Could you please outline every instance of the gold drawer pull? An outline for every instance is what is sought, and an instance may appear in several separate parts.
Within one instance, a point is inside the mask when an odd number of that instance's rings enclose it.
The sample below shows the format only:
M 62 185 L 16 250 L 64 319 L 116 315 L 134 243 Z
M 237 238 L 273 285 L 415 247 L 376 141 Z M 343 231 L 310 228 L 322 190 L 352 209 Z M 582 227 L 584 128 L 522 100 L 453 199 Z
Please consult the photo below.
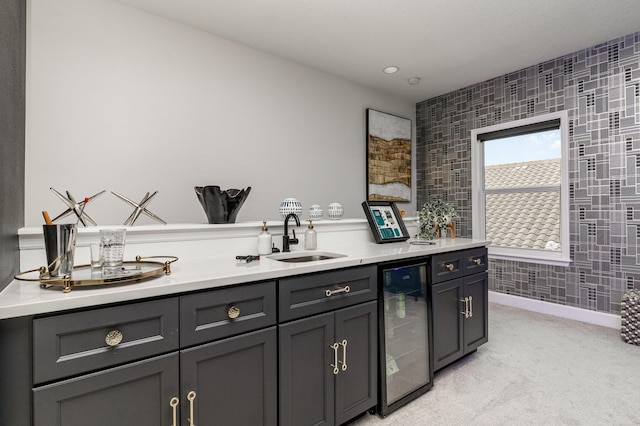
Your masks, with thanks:
M 339 343 L 342 345 L 343 349 L 343 361 L 341 361 L 342 367 L 341 366 L 342 371 L 348 370 L 347 369 L 347 353 L 346 349 L 347 347 L 347 343 L 348 343 L 346 339 Z
M 465 318 L 469 318 L 469 297 L 465 297 L 465 298 L 458 301 L 463 302 L 465 303 L 465 307 L 464 312 L 461 312 L 462 316 L 463 314 Z
M 228 309 L 227 314 L 230 319 L 236 319 L 240 314 L 240 310 L 237 306 L 233 305 L 230 305 Z
M 172 425 L 170 426 L 178 426 L 177 423 L 177 407 L 179 403 L 179 399 L 177 397 L 173 397 L 170 401 L 170 405 L 172 408 Z
M 326 290 L 325 293 L 326 297 L 330 297 L 335 294 L 344 293 L 348 293 L 350 292 L 350 288 L 348 285 L 344 287 L 339 289 L 333 290 Z
M 445 268 L 449 270 L 449 271 L 453 271 L 454 269 L 454 264 L 450 263 L 446 264 L 445 263 Z
M 334 368 L 333 369 L 333 374 L 336 375 L 339 373 L 338 362 L 338 349 L 340 345 L 340 344 L 336 342 L 335 344 L 330 345 L 330 348 L 334 350 L 334 363 L 329 365 Z
M 475 258 L 477 259 L 472 259 L 472 262 L 476 264 L 476 265 L 480 265 L 482 262 L 483 261 L 479 258 Z
M 123 338 L 123 334 L 120 331 L 116 330 L 115 330 L 108 332 L 105 338 L 105 343 L 109 346 L 116 346 L 121 342 Z
M 190 404 L 190 415 L 188 419 L 189 423 L 189 426 L 195 426 L 194 419 L 194 403 L 193 403 L 196 397 L 196 393 L 195 391 L 191 391 L 187 394 L 187 398 Z

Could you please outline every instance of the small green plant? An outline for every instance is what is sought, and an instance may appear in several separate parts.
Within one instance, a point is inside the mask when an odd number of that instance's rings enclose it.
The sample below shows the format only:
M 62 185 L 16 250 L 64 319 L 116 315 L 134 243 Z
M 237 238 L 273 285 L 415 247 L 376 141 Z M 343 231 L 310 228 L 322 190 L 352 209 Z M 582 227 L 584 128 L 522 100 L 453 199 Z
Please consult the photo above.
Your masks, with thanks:
M 437 236 L 440 230 L 446 229 L 446 225 L 450 223 L 454 217 L 459 217 L 453 205 L 440 200 L 436 200 L 434 201 L 425 203 L 419 214 L 420 220 L 418 232 L 418 237 L 431 240 Z

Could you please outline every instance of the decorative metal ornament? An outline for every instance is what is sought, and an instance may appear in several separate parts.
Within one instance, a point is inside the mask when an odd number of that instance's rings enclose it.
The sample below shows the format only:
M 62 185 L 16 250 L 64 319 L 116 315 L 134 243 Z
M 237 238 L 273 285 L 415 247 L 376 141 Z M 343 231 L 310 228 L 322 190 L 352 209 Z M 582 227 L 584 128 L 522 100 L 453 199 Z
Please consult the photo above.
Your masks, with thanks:
M 86 227 L 88 222 L 95 226 L 98 224 L 90 217 L 89 217 L 85 211 L 86 205 L 94 199 L 101 195 L 107 191 L 104 190 L 94 195 L 79 202 L 78 203 L 68 190 L 66 192 L 66 197 L 52 187 L 49 189 L 69 208 L 51 221 L 54 222 L 67 216 L 74 212 L 79 222 Z
M 167 223 L 156 215 L 147 209 L 146 207 L 151 201 L 155 195 L 159 192 L 157 191 L 150 195 L 148 191 L 141 201 L 137 203 L 118 193 L 111 191 L 111 193 L 129 204 L 134 207 L 134 211 L 127 219 L 124 223 L 125 226 L 132 226 L 141 214 L 143 213 L 149 217 L 161 223 L 166 225 Z

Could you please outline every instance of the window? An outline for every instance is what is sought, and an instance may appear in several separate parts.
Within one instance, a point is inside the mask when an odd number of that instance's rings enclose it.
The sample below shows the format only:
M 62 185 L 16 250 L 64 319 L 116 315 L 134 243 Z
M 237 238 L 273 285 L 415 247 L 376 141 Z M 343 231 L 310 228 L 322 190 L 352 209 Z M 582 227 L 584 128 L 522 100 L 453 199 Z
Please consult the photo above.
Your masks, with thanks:
M 568 266 L 570 262 L 569 249 L 568 153 L 568 119 L 565 111 L 472 130 L 472 174 L 473 232 L 475 238 L 490 240 L 489 255 L 494 258 Z

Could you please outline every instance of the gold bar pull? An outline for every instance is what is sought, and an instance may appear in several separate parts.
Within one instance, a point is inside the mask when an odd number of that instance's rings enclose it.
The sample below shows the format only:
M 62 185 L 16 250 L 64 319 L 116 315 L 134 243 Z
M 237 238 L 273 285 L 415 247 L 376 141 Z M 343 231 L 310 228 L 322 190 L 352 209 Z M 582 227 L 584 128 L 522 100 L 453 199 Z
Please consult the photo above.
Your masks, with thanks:
M 449 270 L 449 271 L 453 271 L 454 269 L 454 264 L 450 263 L 449 264 L 445 264 L 445 268 Z
M 334 350 L 334 364 L 330 364 L 331 367 L 333 367 L 333 374 L 336 375 L 339 373 L 338 362 L 338 349 L 340 345 L 337 342 L 329 346 Z
M 342 345 L 343 349 L 343 361 L 341 361 L 342 367 L 341 366 L 342 370 L 343 371 L 347 370 L 347 353 L 346 349 L 347 347 L 347 343 L 348 343 L 346 339 L 339 343 Z
M 469 317 L 472 317 L 473 315 L 473 301 L 472 296 L 470 296 L 468 297 L 469 301 L 469 307 L 470 305 L 469 312 Z
M 188 419 L 189 423 L 189 426 L 195 426 L 194 419 L 194 401 L 196 397 L 196 392 L 194 391 L 190 391 L 187 395 L 187 399 L 189 400 L 190 404 L 190 415 Z
M 177 397 L 173 397 L 170 401 L 170 405 L 172 408 L 172 425 L 170 426 L 178 426 L 177 423 L 177 407 L 179 403 L 179 399 Z
M 466 297 L 463 299 L 458 300 L 465 303 L 465 311 L 460 313 L 466 317 L 464 318 L 469 318 L 469 299 L 470 298 Z
M 348 285 L 344 287 L 339 289 L 333 290 L 325 290 L 325 293 L 326 297 L 330 297 L 335 294 L 344 293 L 349 293 L 350 291 L 350 286 Z

